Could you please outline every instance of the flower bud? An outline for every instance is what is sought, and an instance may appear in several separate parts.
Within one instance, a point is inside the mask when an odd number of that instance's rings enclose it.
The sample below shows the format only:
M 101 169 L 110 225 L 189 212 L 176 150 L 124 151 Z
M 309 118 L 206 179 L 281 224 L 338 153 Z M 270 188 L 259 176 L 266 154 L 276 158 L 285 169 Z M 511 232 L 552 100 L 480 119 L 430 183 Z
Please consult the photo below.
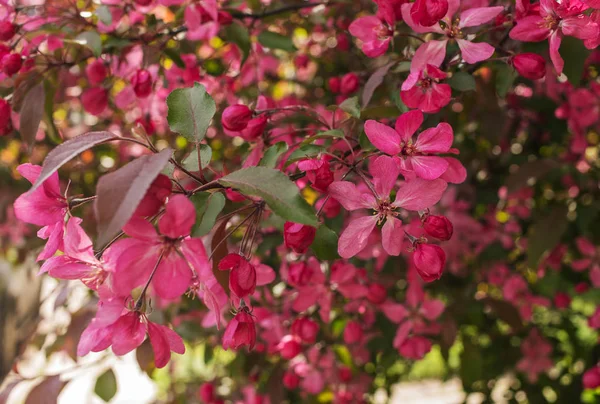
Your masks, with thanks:
M 132 79 L 131 82 L 135 93 L 138 98 L 145 98 L 149 96 L 152 92 L 153 88 L 153 83 L 151 73 L 144 69 L 138 69 Z
M 509 63 L 515 68 L 520 75 L 531 80 L 537 80 L 543 78 L 546 73 L 546 63 L 543 57 L 534 53 L 522 53 L 516 55 L 510 59 Z
M 363 332 L 360 324 L 356 321 L 349 321 L 346 325 L 343 334 L 343 338 L 345 343 L 350 345 L 357 343 L 361 341 L 363 336 Z
M 86 74 L 90 83 L 93 85 L 97 85 L 103 82 L 107 75 L 107 70 L 105 65 L 103 61 L 99 59 L 97 59 L 86 66 Z
M 342 77 L 340 84 L 340 90 L 343 95 L 348 95 L 358 90 L 359 86 L 359 80 L 358 76 L 354 73 L 348 73 Z
M 221 119 L 222 124 L 225 129 L 232 131 L 241 131 L 245 129 L 252 118 L 253 112 L 247 106 L 239 104 L 227 107 L 223 112 Z
M 596 329 L 600 329 L 600 307 L 597 307 L 595 311 L 588 319 L 588 326 L 591 328 Z
M 20 54 L 16 53 L 12 53 L 3 56 L 1 62 L 2 71 L 7 75 L 11 76 L 17 73 L 21 69 L 22 65 L 22 58 Z
M 322 159 L 309 159 L 298 162 L 298 168 L 301 170 L 306 172 L 306 177 L 310 182 L 313 189 L 321 192 L 326 193 L 329 186 L 334 180 L 334 176 L 329 161 Z
M 246 258 L 241 256 L 242 255 L 232 253 L 227 255 L 219 262 L 218 267 L 221 270 L 230 270 L 229 279 L 229 285 L 230 289 L 237 297 L 241 299 L 254 293 L 256 285 L 256 269 Z
M 317 336 L 319 329 L 319 324 L 309 318 L 304 317 L 295 320 L 291 327 L 291 332 L 302 340 L 302 342 L 309 344 L 313 344 L 316 342 Z
M 288 371 L 284 374 L 283 379 L 283 383 L 286 388 L 290 390 L 292 390 L 299 386 L 300 378 L 292 371 Z
M 449 219 L 444 216 L 440 215 L 428 215 L 423 223 L 423 227 L 427 234 L 440 240 L 448 240 L 452 237 L 453 231 L 453 226 Z
M 247 307 L 238 312 L 232 320 L 231 320 L 227 326 L 223 336 L 223 348 L 226 350 L 230 348 L 236 350 L 242 346 L 248 346 L 248 350 L 252 350 L 256 341 L 256 331 L 254 319 L 249 313 Z
M 571 302 L 571 297 L 567 294 L 562 292 L 558 292 L 555 296 L 554 298 L 554 302 L 555 306 L 559 309 L 565 309 L 569 307 Z
M 333 77 L 328 80 L 328 85 L 332 93 L 336 94 L 340 92 L 341 85 L 341 81 L 339 77 Z
M 297 338 L 291 335 L 285 335 L 281 340 L 277 347 L 282 357 L 287 360 L 290 360 L 297 356 L 302 350 L 302 347 L 300 343 Z
M 371 303 L 376 304 L 381 304 L 386 300 L 387 296 L 387 292 L 386 288 L 382 285 L 378 283 L 373 283 L 369 285 L 368 291 L 367 298 Z
M 585 389 L 595 389 L 600 387 L 600 367 L 595 366 L 586 371 L 583 375 L 583 385 Z
M 347 382 L 351 380 L 352 376 L 352 371 L 349 367 L 345 366 L 343 366 L 338 370 L 339 377 L 343 382 Z
M 294 60 L 295 67 L 299 69 L 307 67 L 310 61 L 310 58 L 305 54 L 301 54 L 297 56 L 296 56 Z
M 99 115 L 105 110 L 108 105 L 108 92 L 104 88 L 98 87 L 93 87 L 95 88 L 90 88 L 84 91 L 81 97 L 82 105 L 85 111 L 93 115 Z
M 225 11 L 219 9 L 218 14 L 218 23 L 222 25 L 229 25 L 233 22 L 233 18 L 231 14 Z
M 284 225 L 284 242 L 286 247 L 291 248 L 295 252 L 299 254 L 305 253 L 314 240 L 316 232 L 316 228 L 306 225 L 290 222 L 286 222 Z
M 264 114 L 252 119 L 248 122 L 248 126 L 242 131 L 242 138 L 249 141 L 257 138 L 263 134 L 268 120 L 267 116 Z
M 419 274 L 425 282 L 431 282 L 440 278 L 442 274 L 445 263 L 446 257 L 445 253 L 442 248 L 436 245 L 424 243 L 417 243 L 412 258 L 413 263 Z
M 16 32 L 16 26 L 12 23 L 10 21 L 4 20 L 5 21 L 0 21 L 0 41 L 8 41 L 13 38 Z
M 170 195 L 172 190 L 172 185 L 169 177 L 160 173 L 150 186 L 136 210 L 133 216 L 142 217 L 148 217 L 158 213 L 165 201 Z
M 10 132 L 12 124 L 11 119 L 11 106 L 7 101 L 0 97 L 0 136 L 8 134 Z
M 412 18 L 415 23 L 426 27 L 432 26 L 439 22 L 446 14 L 448 10 L 448 0 L 416 0 L 411 7 L 410 13 Z
M 215 388 L 213 384 L 211 383 L 203 383 L 200 387 L 198 392 L 198 396 L 203 403 L 212 403 L 215 399 Z

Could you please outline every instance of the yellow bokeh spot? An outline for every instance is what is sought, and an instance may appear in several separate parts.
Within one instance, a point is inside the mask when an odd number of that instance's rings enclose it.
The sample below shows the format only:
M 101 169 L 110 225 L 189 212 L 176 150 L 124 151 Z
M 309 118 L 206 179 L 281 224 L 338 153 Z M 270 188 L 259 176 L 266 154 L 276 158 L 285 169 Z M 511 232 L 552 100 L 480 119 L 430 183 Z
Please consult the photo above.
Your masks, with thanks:
M 211 47 L 215 48 L 213 49 L 218 49 L 224 46 L 224 42 L 218 37 L 213 37 L 210 41 L 209 43 Z
M 272 96 L 276 102 L 284 98 L 289 95 L 293 92 L 293 84 L 289 83 L 283 81 L 279 81 L 273 88 L 272 92 Z
M 164 58 L 162 62 L 162 66 L 167 70 L 168 70 L 172 67 L 174 63 L 171 59 L 167 58 Z
M 66 119 L 67 117 L 67 110 L 61 108 L 56 110 L 53 113 L 53 119 L 56 121 L 62 121 Z
M 600 137 L 597 132 L 593 131 L 590 131 L 587 135 L 587 140 L 590 144 L 595 145 L 597 145 L 600 139 Z
M 585 157 L 588 162 L 593 162 L 597 160 L 598 156 L 598 148 L 594 146 L 595 147 L 587 147 L 585 151 Z
M 500 223 L 506 223 L 510 218 L 510 214 L 507 214 L 509 213 L 502 211 L 500 211 L 496 213 L 496 220 Z
M 294 37 L 295 37 L 300 40 L 304 40 L 308 39 L 308 33 L 306 29 L 299 27 L 294 30 Z
M 176 139 L 176 145 L 178 149 L 183 149 L 187 146 L 188 142 L 183 136 L 178 136 Z
M 310 205 L 314 205 L 319 195 L 320 194 L 308 187 L 305 187 L 302 192 L 304 198 Z
M 111 91 L 113 95 L 116 95 L 126 87 L 126 84 L 124 80 L 115 80 L 115 82 L 113 84 Z

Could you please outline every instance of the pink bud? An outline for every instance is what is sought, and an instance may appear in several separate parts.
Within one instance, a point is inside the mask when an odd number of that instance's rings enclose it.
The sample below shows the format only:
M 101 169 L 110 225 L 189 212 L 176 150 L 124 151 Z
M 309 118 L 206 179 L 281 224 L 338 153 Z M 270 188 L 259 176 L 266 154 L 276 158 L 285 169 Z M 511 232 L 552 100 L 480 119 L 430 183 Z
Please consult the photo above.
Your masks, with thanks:
M 316 232 L 316 228 L 306 225 L 290 222 L 286 222 L 284 225 L 284 242 L 286 247 L 290 248 L 295 252 L 299 254 L 305 253 L 314 240 Z
M 12 124 L 11 119 L 11 107 L 9 103 L 4 99 L 0 97 L 0 136 L 8 134 L 10 132 Z
M 235 317 L 231 320 L 227 326 L 223 336 L 223 348 L 226 350 L 230 348 L 236 350 L 240 347 L 246 345 L 250 351 L 252 350 L 256 341 L 256 331 L 254 319 L 249 313 L 248 308 L 245 307 L 235 315 Z
M 95 88 L 90 88 L 84 91 L 81 97 L 81 101 L 84 109 L 89 113 L 93 115 L 99 115 L 105 110 L 108 105 L 108 92 L 104 88 L 98 87 L 93 87 Z
M 227 107 L 223 112 L 221 119 L 222 124 L 225 129 L 236 132 L 241 131 L 245 129 L 252 118 L 253 112 L 247 106 L 239 104 Z
M 342 77 L 340 84 L 340 90 L 343 95 L 348 95 L 358 90 L 359 86 L 359 80 L 358 76 L 354 73 L 348 73 Z
M 166 200 L 170 195 L 172 190 L 172 186 L 170 178 L 163 174 L 159 174 L 153 182 L 135 211 L 134 216 L 143 217 L 147 217 L 152 216 L 158 212 Z
M 570 306 L 571 300 L 570 296 L 565 293 L 561 292 L 559 292 L 555 295 L 554 299 L 554 303 L 557 308 L 562 309 L 568 308 Z
M 12 53 L 3 56 L 1 62 L 2 71 L 7 75 L 11 76 L 17 73 L 21 69 L 22 63 L 22 58 L 20 54 L 16 53 Z
M 283 383 L 286 388 L 290 390 L 294 389 L 299 386 L 300 379 L 293 371 L 289 371 L 284 374 L 283 379 Z
M 427 234 L 440 240 L 448 240 L 452 237 L 453 231 L 453 226 L 451 222 L 445 216 L 439 215 L 428 215 L 423 224 L 424 229 Z
M 262 135 L 264 131 L 267 124 L 268 117 L 264 114 L 252 119 L 248 122 L 248 126 L 244 129 L 242 133 L 242 137 L 247 140 L 253 140 L 257 138 Z
M 337 49 L 340 51 L 348 51 L 350 48 L 350 41 L 347 34 L 341 33 L 337 35 Z
M 594 366 L 586 371 L 583 376 L 583 385 L 585 389 L 595 389 L 600 387 L 600 367 Z
M 238 254 L 228 254 L 219 262 L 218 267 L 221 270 L 230 270 L 229 279 L 229 286 L 231 290 L 237 297 L 241 299 L 254 293 L 256 285 L 256 268 L 245 258 Z
M 319 324 L 309 318 L 304 317 L 295 320 L 291 327 L 291 332 L 295 335 L 299 337 L 303 342 L 309 344 L 313 344 L 316 342 L 317 336 L 319 329 Z
M 427 27 L 433 26 L 440 21 L 446 14 L 448 10 L 448 0 L 416 0 L 412 6 L 410 12 L 412 18 L 415 23 Z
M 442 248 L 436 245 L 424 243 L 417 243 L 412 258 L 413 263 L 419 274 L 425 282 L 431 282 L 440 278 L 442 274 L 445 263 L 446 257 L 445 253 Z
M 334 180 L 334 176 L 329 161 L 322 159 L 307 159 L 298 163 L 298 168 L 301 170 L 306 172 L 306 177 L 310 182 L 313 189 L 321 192 L 326 193 L 329 186 Z
M 6 55 L 10 53 L 11 53 L 11 48 L 8 46 L 2 43 L 0 43 L 0 61 Z
M 349 321 L 346 325 L 343 334 L 343 338 L 345 343 L 350 345 L 357 343 L 361 341 L 363 336 L 363 332 L 360 324 L 356 321 Z
M 153 0 L 135 0 L 135 3 L 138 5 L 143 7 L 148 6 L 152 3 Z
M 386 300 L 387 296 L 387 292 L 386 288 L 382 285 L 378 283 L 373 283 L 369 285 L 367 297 L 370 302 L 374 304 L 381 304 Z
M 107 76 L 107 70 L 103 61 L 99 59 L 95 60 L 86 67 L 86 74 L 90 83 L 93 85 L 101 84 Z
M 588 320 L 588 326 L 591 328 L 596 329 L 600 329 L 600 307 L 597 307 L 595 311 Z
M 218 23 L 222 25 L 229 25 L 233 22 L 233 18 L 230 13 L 227 12 L 219 9 L 218 14 Z
M 310 58 L 305 54 L 300 54 L 294 59 L 294 63 L 297 68 L 306 68 L 308 65 L 310 61 Z
M 581 283 L 576 284 L 574 288 L 575 291 L 579 294 L 585 293 L 585 292 L 589 290 L 589 284 L 588 284 L 584 282 L 579 282 Z
M 4 20 L 5 21 L 0 21 L 0 41 L 8 41 L 13 38 L 16 32 L 16 26 L 12 23 L 10 21 Z
M 511 58 L 509 62 L 517 71 L 522 76 L 531 80 L 537 80 L 543 78 L 546 73 L 546 63 L 543 57 L 534 53 L 521 53 Z
M 143 69 L 138 69 L 134 75 L 131 80 L 135 93 L 138 98 L 145 98 L 149 96 L 152 92 L 153 87 L 152 76 L 147 70 Z
M 345 366 L 341 366 L 338 372 L 340 378 L 343 382 L 347 382 L 351 380 L 352 376 L 352 371 L 349 367 Z
M 215 388 L 213 384 L 211 383 L 203 383 L 200 387 L 198 392 L 198 396 L 202 402 L 207 403 L 212 403 L 215 399 Z
M 406 339 L 399 348 L 399 353 L 406 358 L 416 360 L 420 360 L 431 350 L 432 344 L 427 338 L 418 336 L 414 336 Z
M 297 356 L 302 350 L 302 347 L 296 336 L 286 335 L 281 340 L 277 347 L 280 352 L 281 356 L 285 359 L 290 360 Z
M 341 85 L 341 81 L 339 77 L 333 77 L 328 80 L 328 84 L 331 92 L 335 94 L 339 93 L 340 91 Z

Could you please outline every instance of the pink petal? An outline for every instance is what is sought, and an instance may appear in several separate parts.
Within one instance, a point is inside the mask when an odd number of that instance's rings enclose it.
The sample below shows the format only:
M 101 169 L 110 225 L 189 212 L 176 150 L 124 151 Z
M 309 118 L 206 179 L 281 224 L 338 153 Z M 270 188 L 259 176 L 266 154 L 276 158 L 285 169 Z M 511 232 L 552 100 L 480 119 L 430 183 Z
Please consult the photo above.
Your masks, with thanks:
M 412 169 L 418 177 L 427 180 L 434 180 L 441 177 L 445 172 L 450 164 L 442 157 L 436 156 L 413 156 L 409 158 L 411 163 Z
M 158 259 L 160 245 L 150 245 L 142 241 L 135 239 L 124 239 L 116 242 L 115 247 L 118 243 L 118 249 L 127 249 L 126 253 L 121 254 L 118 258 L 115 266 L 114 279 L 114 287 L 116 292 L 121 295 L 127 295 L 135 288 L 144 284 L 147 280 Z
M 409 313 L 407 309 L 403 305 L 398 303 L 394 303 L 390 301 L 385 301 L 380 307 L 385 316 L 394 323 L 398 324 L 407 317 Z
M 404 342 L 408 337 L 411 331 L 412 331 L 413 325 L 412 321 L 406 321 L 399 326 L 396 333 L 395 337 L 393 341 L 393 345 L 395 348 L 399 348 Z
M 58 222 L 53 225 L 46 226 L 40 229 L 37 234 L 41 239 L 47 239 L 46 244 L 43 249 L 37 257 L 37 261 L 45 260 L 51 257 L 55 254 L 57 250 L 61 250 L 64 249 L 63 241 L 64 229 L 64 225 L 62 222 Z
M 451 126 L 446 123 L 441 123 L 436 126 L 438 127 L 428 129 L 420 133 L 415 144 L 415 146 L 419 152 L 426 153 L 447 153 L 453 142 L 453 131 Z
M 387 52 L 391 38 L 387 38 L 383 40 L 376 40 L 364 42 L 361 48 L 365 55 L 371 58 L 373 58 L 381 56 Z
M 447 182 L 455 184 L 459 184 L 465 181 L 467 176 L 467 172 L 465 168 L 460 161 L 455 158 L 449 157 L 445 157 L 445 159 L 449 164 L 448 168 L 445 173 L 439 178 Z
M 415 87 L 415 86 L 421 77 L 421 72 L 415 71 L 409 74 L 407 78 L 403 83 L 401 87 L 402 92 L 408 91 L 409 90 Z
M 143 218 L 133 216 L 123 228 L 124 233 L 129 236 L 140 240 L 144 240 L 150 242 L 158 242 L 159 238 L 158 234 L 153 224 Z
M 438 300 L 428 300 L 423 302 L 419 311 L 427 320 L 433 321 L 439 317 L 445 309 L 445 305 L 442 301 Z
M 153 351 L 154 355 L 154 360 L 156 368 L 161 368 L 165 366 L 169 361 L 171 357 L 169 343 L 167 339 L 160 326 L 150 322 L 148 325 L 148 333 Z
M 170 198 L 166 206 L 165 214 L 159 219 L 158 226 L 161 233 L 162 234 L 175 239 L 180 237 L 189 235 L 192 227 L 196 220 L 196 212 L 193 204 L 188 198 L 183 195 L 176 195 Z
M 339 238 L 338 247 L 338 252 L 341 257 L 346 258 L 350 258 L 362 251 L 366 246 L 370 235 L 375 227 L 377 220 L 377 216 L 363 216 L 363 217 L 351 219 L 350 223 L 344 230 Z
M 153 287 L 158 296 L 165 299 L 173 299 L 178 297 L 185 293 L 190 284 L 193 274 L 186 260 L 175 253 L 171 253 L 165 258 L 161 262 L 158 267 L 152 282 Z
M 408 142 L 416 131 L 417 131 L 422 124 L 424 118 L 422 112 L 418 110 L 412 110 L 414 111 L 409 111 L 399 116 L 396 121 L 395 126 L 396 131 L 404 142 Z
M 117 355 L 124 355 L 141 345 L 145 338 L 146 334 L 146 328 L 145 324 L 141 322 L 139 314 L 135 312 L 131 312 L 122 316 L 112 325 L 112 350 Z
M 550 48 L 549 46 L 550 57 L 556 71 L 557 75 L 561 75 L 564 67 L 564 61 L 559 53 L 559 49 L 561 44 L 562 38 L 561 34 L 557 31 L 550 36 L 549 42 Z
M 48 272 L 52 276 L 60 279 L 75 280 L 80 279 L 85 276 L 90 272 L 90 267 L 84 263 L 75 260 L 65 255 L 53 257 L 45 261 L 40 270 L 39 274 Z
M 438 202 L 443 194 L 447 187 L 447 183 L 445 181 L 438 179 L 431 181 L 429 181 L 417 178 L 415 179 L 404 183 L 400 188 L 397 194 L 396 199 L 393 205 L 404 209 L 416 211 L 423 210 L 432 206 Z
M 77 355 L 81 357 L 86 355 L 90 352 L 97 352 L 106 349 L 111 343 L 111 335 L 112 331 L 110 327 L 98 327 L 93 320 L 82 333 L 79 340 L 77 348 Z
M 596 255 L 596 248 L 594 244 L 584 237 L 579 237 L 575 240 L 578 249 L 583 255 L 591 257 L 595 255 Z
M 256 286 L 261 286 L 266 285 L 271 283 L 275 280 L 276 276 L 275 271 L 269 266 L 263 264 L 255 265 L 256 273 Z
M 510 38 L 515 40 L 527 42 L 537 42 L 542 41 L 547 38 L 552 33 L 549 29 L 543 27 L 544 19 L 539 15 L 530 15 L 517 21 L 517 24 L 509 33 Z
M 460 16 L 459 28 L 472 27 L 484 24 L 490 21 L 504 10 L 504 7 L 499 6 L 497 7 L 482 7 L 472 8 L 462 12 Z
M 447 40 L 438 41 L 432 40 L 421 45 L 416 51 L 411 63 L 410 72 L 419 72 L 425 69 L 428 64 L 436 66 L 440 66 L 444 60 L 446 53 L 446 48 Z
M 364 16 L 366 17 L 361 17 L 353 21 L 348 28 L 351 35 L 359 39 L 364 42 L 377 40 L 377 36 L 374 29 L 382 25 L 381 20 L 375 16 Z
M 375 206 L 376 204 L 375 198 L 369 194 L 364 194 L 359 191 L 353 183 L 346 181 L 334 181 L 328 188 L 329 195 L 340 203 L 345 209 L 350 211 L 362 208 L 370 208 Z
M 563 19 L 560 25 L 564 35 L 573 36 L 583 40 L 592 39 L 597 38 L 599 34 L 598 29 L 598 25 L 591 20 L 588 16 L 581 15 L 577 16 L 571 17 Z
M 93 246 L 91 240 L 79 224 L 81 221 L 74 218 L 70 218 L 67 223 L 64 235 L 64 253 L 70 257 L 78 259 L 85 262 L 92 263 L 98 262 L 97 261 L 94 256 Z
M 401 6 L 402 17 L 404 21 L 411 29 L 417 33 L 425 33 L 432 32 L 443 33 L 438 24 L 436 24 L 430 27 L 425 27 L 420 25 L 414 21 L 411 14 L 411 10 L 413 3 L 406 3 Z
M 495 48 L 489 44 L 484 42 L 475 43 L 467 40 L 461 39 L 456 39 L 457 42 L 461 51 L 462 58 L 468 63 L 473 64 L 485 60 L 489 58 L 494 54 Z
M 404 234 L 401 228 L 403 223 L 398 219 L 389 215 L 386 221 L 382 228 L 382 244 L 384 249 L 389 255 L 396 256 L 400 255 L 404 238 Z
M 376 191 L 380 197 L 385 198 L 389 195 L 397 180 L 400 173 L 400 168 L 396 160 L 388 156 L 379 156 L 371 162 L 369 169 L 373 177 L 373 181 Z
M 212 265 L 208 258 L 204 245 L 201 239 L 193 238 L 189 238 L 182 241 L 181 246 L 181 252 L 194 269 L 196 274 L 201 281 L 205 281 L 212 277 Z
M 376 148 L 385 153 L 391 155 L 396 155 L 401 151 L 400 144 L 401 139 L 398 133 L 393 129 L 386 125 L 380 123 L 374 120 L 367 120 L 364 126 L 365 133 L 371 142 Z

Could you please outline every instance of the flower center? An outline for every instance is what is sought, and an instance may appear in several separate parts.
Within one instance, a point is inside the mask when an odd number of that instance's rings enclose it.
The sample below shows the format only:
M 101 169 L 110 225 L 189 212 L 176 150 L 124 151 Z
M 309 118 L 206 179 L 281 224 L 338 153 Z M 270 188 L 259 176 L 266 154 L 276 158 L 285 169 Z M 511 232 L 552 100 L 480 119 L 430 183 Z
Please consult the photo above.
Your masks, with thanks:
M 389 27 L 388 27 L 384 24 L 380 24 L 380 25 L 374 28 L 373 29 L 379 39 L 382 40 L 389 38 L 392 34 L 392 33 Z
M 540 27 L 545 28 L 552 30 L 556 30 L 558 27 L 560 21 L 561 20 L 552 15 L 548 15 L 544 17 L 542 22 L 539 23 Z
M 378 206 L 375 214 L 377 217 L 377 221 L 380 225 L 389 215 L 393 216 L 397 216 L 396 207 L 390 203 L 389 199 L 388 199 L 378 201 Z

